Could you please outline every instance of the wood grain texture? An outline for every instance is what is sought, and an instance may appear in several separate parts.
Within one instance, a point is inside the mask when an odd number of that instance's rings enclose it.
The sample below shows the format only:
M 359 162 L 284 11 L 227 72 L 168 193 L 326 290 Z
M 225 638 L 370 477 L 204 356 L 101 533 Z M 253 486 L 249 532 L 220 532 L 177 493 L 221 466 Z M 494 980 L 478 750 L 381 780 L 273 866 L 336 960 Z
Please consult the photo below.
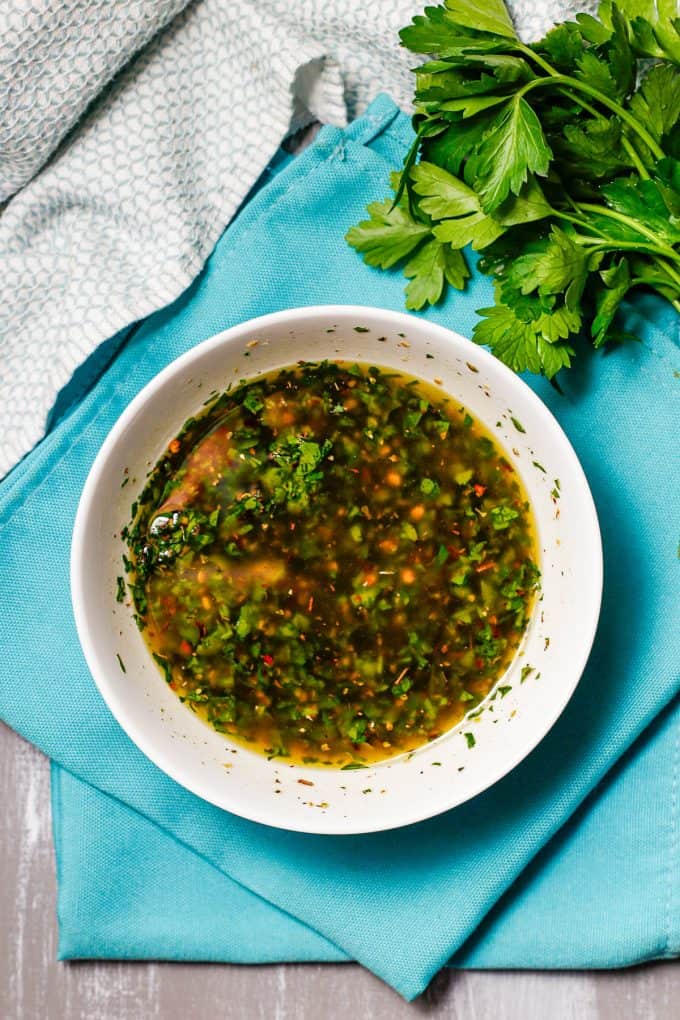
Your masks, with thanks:
M 42 755 L 5 727 L 0 725 L 0 802 L 3 806 L 0 857 L 0 1020 L 216 1020 L 321 1020 L 483 1020 L 677 1020 L 680 1015 L 680 963 L 656 964 L 621 972 L 577 973 L 527 972 L 442 972 L 420 1000 L 409 1005 L 371 974 L 356 965 L 317 965 L 245 966 L 194 964 L 101 962 L 56 963 L 55 881 L 49 806 L 49 767 Z

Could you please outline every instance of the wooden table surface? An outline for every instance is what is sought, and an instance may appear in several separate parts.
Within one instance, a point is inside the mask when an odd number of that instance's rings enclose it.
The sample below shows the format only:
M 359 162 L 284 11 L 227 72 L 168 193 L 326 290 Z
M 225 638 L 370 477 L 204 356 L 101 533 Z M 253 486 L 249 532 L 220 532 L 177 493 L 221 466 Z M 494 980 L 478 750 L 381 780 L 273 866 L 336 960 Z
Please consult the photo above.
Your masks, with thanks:
M 290 965 L 244 966 L 196 964 L 96 962 L 58 963 L 56 957 L 55 880 L 51 835 L 48 762 L 38 751 L 0 724 L 0 802 L 3 806 L 0 848 L 0 1020 L 230 1020 L 427 1020 L 680 1020 L 680 961 L 615 972 L 442 972 L 417 1003 L 408 1004 L 383 983 L 357 965 Z

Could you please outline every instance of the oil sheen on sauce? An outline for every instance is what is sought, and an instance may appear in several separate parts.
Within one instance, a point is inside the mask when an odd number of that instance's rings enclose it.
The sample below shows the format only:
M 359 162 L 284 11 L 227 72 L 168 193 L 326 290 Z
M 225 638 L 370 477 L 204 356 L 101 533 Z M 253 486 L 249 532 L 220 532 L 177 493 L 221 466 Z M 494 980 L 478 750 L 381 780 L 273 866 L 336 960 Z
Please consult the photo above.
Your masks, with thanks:
M 218 396 L 173 439 L 150 476 L 126 532 L 130 552 L 128 580 L 140 628 L 167 682 L 187 707 L 220 732 L 268 756 L 340 767 L 372 763 L 414 749 L 453 727 L 490 692 L 513 658 L 531 614 L 539 578 L 532 514 L 519 478 L 499 443 L 456 401 L 418 379 L 374 366 L 325 362 L 301 364 L 265 375 Z

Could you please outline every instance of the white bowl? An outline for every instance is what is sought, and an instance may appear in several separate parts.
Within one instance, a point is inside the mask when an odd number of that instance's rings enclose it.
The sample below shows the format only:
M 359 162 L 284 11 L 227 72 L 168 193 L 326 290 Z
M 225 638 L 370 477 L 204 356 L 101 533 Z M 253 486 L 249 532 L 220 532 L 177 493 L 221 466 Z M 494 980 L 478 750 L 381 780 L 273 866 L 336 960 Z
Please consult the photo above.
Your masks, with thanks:
M 595 508 L 584 473 L 570 444 L 550 412 L 523 382 L 491 355 L 456 333 L 421 318 L 374 308 L 355 306 L 323 306 L 289 310 L 250 320 L 196 346 L 159 373 L 126 408 L 101 448 L 84 487 L 73 534 L 71 576 L 74 613 L 82 648 L 101 694 L 123 729 L 153 762 L 182 785 L 213 804 L 250 819 L 286 829 L 320 833 L 361 833 L 406 825 L 450 809 L 488 788 L 520 762 L 548 732 L 571 697 L 587 660 L 598 620 L 602 583 L 602 549 Z M 148 472 L 182 424 L 214 389 L 296 361 L 341 358 L 397 368 L 440 386 L 462 403 L 497 436 L 522 478 L 535 513 L 541 557 L 542 594 L 518 654 L 501 682 L 512 690 L 487 702 L 486 710 L 413 753 L 356 771 L 294 765 L 262 757 L 212 730 L 183 706 L 164 682 L 134 622 L 130 607 L 115 600 L 124 544 L 119 533 Z M 534 667 L 522 683 L 522 668 Z M 120 489 L 126 471 L 132 482 Z

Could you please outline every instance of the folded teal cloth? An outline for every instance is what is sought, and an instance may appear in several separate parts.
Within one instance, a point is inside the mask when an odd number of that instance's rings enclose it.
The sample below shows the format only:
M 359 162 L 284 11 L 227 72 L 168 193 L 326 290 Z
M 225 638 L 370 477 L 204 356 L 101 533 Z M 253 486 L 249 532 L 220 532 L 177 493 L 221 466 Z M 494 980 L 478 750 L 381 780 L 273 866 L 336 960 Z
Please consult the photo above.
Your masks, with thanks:
M 677 527 L 672 519 L 680 497 L 673 401 L 678 392 L 678 328 L 674 312 L 649 298 L 627 307 L 627 327 L 643 338 L 610 355 L 585 356 L 564 381 L 564 396 L 539 379 L 529 381 L 563 424 L 586 470 L 601 517 L 605 555 L 605 589 L 601 622 L 588 669 L 562 718 L 530 757 L 494 788 L 448 814 L 396 832 L 354 837 L 318 837 L 273 830 L 235 817 L 201 801 L 166 777 L 135 748 L 111 717 L 88 674 L 76 637 L 67 589 L 70 534 L 80 491 L 97 449 L 125 405 L 158 370 L 195 343 L 238 321 L 281 307 L 343 301 L 401 308 L 403 279 L 369 269 L 346 247 L 342 236 L 370 199 L 383 196 L 387 170 L 401 161 L 411 136 L 409 123 L 386 98 L 347 130 L 324 129 L 311 149 L 279 171 L 251 200 L 222 237 L 202 275 L 173 306 L 151 317 L 131 335 L 85 398 L 74 403 L 35 451 L 0 485 L 0 716 L 53 758 L 61 956 L 220 959 L 248 962 L 306 959 L 357 959 L 411 999 L 449 959 L 464 966 L 613 966 L 680 952 L 680 844 L 677 779 L 680 737 L 678 591 Z M 453 294 L 427 317 L 470 334 L 477 307 L 489 302 L 489 281 L 476 274 L 466 294 Z

